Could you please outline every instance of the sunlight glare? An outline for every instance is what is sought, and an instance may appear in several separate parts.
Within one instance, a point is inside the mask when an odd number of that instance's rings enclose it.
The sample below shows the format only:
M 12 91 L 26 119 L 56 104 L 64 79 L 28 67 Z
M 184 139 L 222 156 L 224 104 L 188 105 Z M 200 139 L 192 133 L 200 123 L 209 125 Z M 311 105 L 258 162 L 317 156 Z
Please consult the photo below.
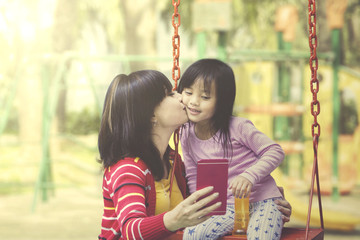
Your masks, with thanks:
M 23 39 L 27 41 L 35 41 L 36 37 L 36 30 L 34 24 L 33 24 L 30 22 L 21 22 L 23 23 L 19 26 L 20 28 L 20 34 Z

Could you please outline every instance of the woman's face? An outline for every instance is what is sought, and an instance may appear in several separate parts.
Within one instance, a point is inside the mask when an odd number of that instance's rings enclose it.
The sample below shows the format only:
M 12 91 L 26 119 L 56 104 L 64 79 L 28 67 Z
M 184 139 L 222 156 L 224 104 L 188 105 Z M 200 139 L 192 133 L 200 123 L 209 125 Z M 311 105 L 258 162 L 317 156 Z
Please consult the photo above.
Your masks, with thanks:
M 188 118 L 186 112 L 185 106 L 182 102 L 182 95 L 175 91 L 174 91 L 170 93 L 169 93 L 155 109 L 154 113 L 156 121 L 155 125 L 159 127 L 175 129 L 188 121 Z

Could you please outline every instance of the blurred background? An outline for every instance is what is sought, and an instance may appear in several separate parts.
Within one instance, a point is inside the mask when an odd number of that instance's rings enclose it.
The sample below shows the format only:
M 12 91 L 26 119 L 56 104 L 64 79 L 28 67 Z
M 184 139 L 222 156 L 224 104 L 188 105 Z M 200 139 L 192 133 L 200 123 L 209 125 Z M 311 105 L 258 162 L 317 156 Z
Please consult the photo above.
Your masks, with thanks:
M 97 136 L 105 91 L 115 75 L 142 69 L 157 69 L 172 79 L 173 56 L 172 41 L 174 31 L 172 21 L 174 7 L 171 0 L 0 0 L 0 234 L 0 239 L 96 239 L 99 234 L 103 203 L 101 193 L 102 170 L 98 161 Z M 312 138 L 311 94 L 310 90 L 308 1 L 286 0 L 182 0 L 179 7 L 180 16 L 174 19 L 179 24 L 181 73 L 190 64 L 200 58 L 218 58 L 230 64 L 236 75 L 237 93 L 234 115 L 248 117 L 262 131 L 281 144 L 286 153 L 286 160 L 273 174 L 278 184 L 284 187 L 286 197 L 294 207 L 291 221 L 287 226 L 302 227 L 306 225 L 312 164 L 314 158 Z M 359 150 L 360 142 L 360 0 L 317 1 L 317 46 L 320 113 L 317 119 L 321 127 L 321 133 L 318 153 L 320 182 L 323 207 L 326 239 L 360 239 L 360 154 Z M 319 227 L 319 215 L 315 194 L 310 226 Z

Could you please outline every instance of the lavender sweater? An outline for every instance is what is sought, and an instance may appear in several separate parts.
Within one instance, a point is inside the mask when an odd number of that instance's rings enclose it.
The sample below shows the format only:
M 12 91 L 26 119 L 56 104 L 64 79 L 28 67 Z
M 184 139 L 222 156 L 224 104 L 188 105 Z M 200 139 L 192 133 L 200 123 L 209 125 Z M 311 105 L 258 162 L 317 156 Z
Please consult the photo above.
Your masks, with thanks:
M 231 117 L 229 126 L 232 149 L 233 153 L 232 158 L 229 158 L 229 176 L 228 185 L 236 176 L 240 175 L 248 179 L 253 185 L 252 191 L 250 197 L 250 202 L 255 202 L 266 199 L 276 197 L 280 197 L 281 195 L 274 180 L 270 174 L 274 169 L 280 165 L 284 158 L 284 153 L 281 147 L 263 133 L 256 129 L 252 122 L 244 118 L 236 117 Z M 223 146 L 217 140 L 219 136 L 219 132 L 216 133 L 215 138 L 211 138 L 207 140 L 201 140 L 195 136 L 194 123 L 187 123 L 182 129 L 180 136 L 183 155 L 190 194 L 196 191 L 196 180 L 197 162 L 201 159 L 209 159 L 224 158 Z M 234 200 L 231 191 L 228 189 L 228 204 L 233 204 Z M 231 153 L 231 148 L 228 148 L 228 152 Z

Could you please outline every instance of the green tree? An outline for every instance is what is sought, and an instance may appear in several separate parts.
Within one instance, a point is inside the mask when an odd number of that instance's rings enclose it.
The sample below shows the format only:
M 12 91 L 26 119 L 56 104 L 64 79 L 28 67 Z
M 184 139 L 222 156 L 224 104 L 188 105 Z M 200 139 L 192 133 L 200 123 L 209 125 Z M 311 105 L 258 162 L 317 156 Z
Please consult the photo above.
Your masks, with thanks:
M 156 56 L 156 29 L 157 25 L 156 6 L 156 0 L 120 0 L 119 5 L 121 9 L 123 17 L 123 24 L 125 32 L 124 36 L 126 45 L 125 53 L 129 55 L 145 55 Z M 154 62 L 147 62 L 143 63 L 131 62 L 130 65 L 132 71 L 147 68 L 155 68 Z
M 299 18 L 296 34 L 296 39 L 293 43 L 293 49 L 300 51 L 309 51 L 308 36 L 308 1 L 288 0 L 280 0 L 276 1 L 268 0 L 232 0 L 232 29 L 227 34 L 227 42 L 226 44 L 230 51 L 238 49 L 277 49 L 276 34 L 274 28 L 276 10 L 281 6 L 287 4 L 295 5 L 298 10 Z M 342 32 L 342 50 L 343 56 L 341 61 L 343 65 L 351 66 L 356 68 L 359 64 L 360 58 L 360 51 L 358 51 L 360 44 L 360 29 L 358 26 L 360 22 L 360 0 L 349 0 L 347 10 L 345 14 L 345 25 Z M 318 52 L 331 52 L 331 47 L 330 30 L 327 25 L 326 12 L 326 1 L 317 1 L 317 18 Z M 191 30 L 192 12 L 191 5 L 195 0 L 181 1 L 180 7 L 181 21 L 181 28 L 193 39 L 195 35 Z M 216 48 L 217 40 L 217 32 L 207 32 L 208 38 L 208 48 Z M 172 5 L 168 4 L 163 9 L 162 16 L 165 21 L 168 21 L 168 16 L 172 13 L 173 9 Z

